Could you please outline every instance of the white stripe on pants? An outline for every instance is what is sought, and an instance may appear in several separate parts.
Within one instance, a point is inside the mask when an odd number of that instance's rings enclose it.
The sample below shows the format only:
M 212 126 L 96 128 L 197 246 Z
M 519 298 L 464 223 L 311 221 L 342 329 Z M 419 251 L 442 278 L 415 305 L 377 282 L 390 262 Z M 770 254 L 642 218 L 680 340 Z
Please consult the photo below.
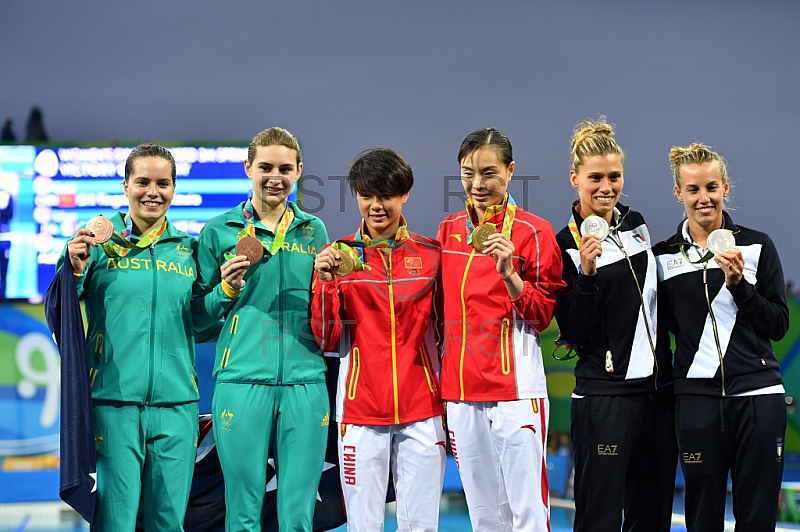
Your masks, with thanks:
M 549 528 L 549 499 L 545 460 L 549 405 L 547 398 L 491 402 L 447 401 L 447 420 L 450 439 L 464 489 L 473 530 L 482 531 L 547 532 Z
M 402 531 L 424 532 L 437 530 L 439 508 L 446 460 L 445 449 L 445 437 L 441 415 L 431 418 L 405 424 L 384 426 L 370 425 L 346 425 L 339 442 L 340 473 L 347 515 L 347 531 L 352 532 L 383 532 L 386 493 L 391 465 L 396 495 L 398 529 Z

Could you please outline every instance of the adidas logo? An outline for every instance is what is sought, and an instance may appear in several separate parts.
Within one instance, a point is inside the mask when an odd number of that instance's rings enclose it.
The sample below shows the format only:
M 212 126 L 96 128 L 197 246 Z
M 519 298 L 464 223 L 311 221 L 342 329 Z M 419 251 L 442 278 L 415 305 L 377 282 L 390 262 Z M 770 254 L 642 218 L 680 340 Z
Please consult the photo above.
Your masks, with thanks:
M 330 414 L 326 413 L 322 420 L 321 425 L 322 426 L 328 426 L 329 424 L 329 415 Z

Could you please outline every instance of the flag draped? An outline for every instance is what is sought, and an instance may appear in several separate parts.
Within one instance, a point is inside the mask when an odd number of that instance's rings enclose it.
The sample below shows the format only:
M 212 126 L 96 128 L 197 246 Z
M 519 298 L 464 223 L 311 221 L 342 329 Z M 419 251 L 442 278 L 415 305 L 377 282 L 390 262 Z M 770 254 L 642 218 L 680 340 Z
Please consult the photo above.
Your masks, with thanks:
M 92 522 L 96 499 L 96 461 L 92 404 L 84 326 L 71 262 L 67 259 L 47 290 L 44 303 L 47 323 L 61 355 L 60 451 L 60 471 L 59 494 L 62 500 L 71 506 L 88 522 Z

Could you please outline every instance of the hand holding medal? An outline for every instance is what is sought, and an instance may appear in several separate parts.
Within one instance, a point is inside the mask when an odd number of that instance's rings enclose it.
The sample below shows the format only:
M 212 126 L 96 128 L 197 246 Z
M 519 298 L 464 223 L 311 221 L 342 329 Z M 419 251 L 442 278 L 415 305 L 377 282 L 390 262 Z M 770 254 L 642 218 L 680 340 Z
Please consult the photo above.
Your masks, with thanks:
M 113 224 L 109 219 L 101 215 L 98 215 L 89 220 L 85 228 L 91 232 L 91 238 L 95 245 L 107 242 L 113 234 L 114 229 Z
M 582 223 L 580 229 L 581 238 L 579 247 L 581 263 L 581 269 L 585 275 L 595 275 L 597 269 L 596 265 L 597 257 L 602 256 L 602 240 L 608 236 L 609 232 L 609 226 L 605 219 L 596 215 L 589 215 Z
M 731 231 L 724 229 L 718 229 L 711 232 L 707 238 L 706 244 L 708 251 L 714 255 L 714 260 L 724 272 L 726 285 L 731 288 L 736 285 L 741 281 L 743 273 L 744 261 L 741 251 L 735 248 L 735 237 Z
M 337 270 L 338 262 L 341 256 L 339 252 L 332 246 L 329 246 L 317 254 L 314 263 L 315 270 L 319 279 L 324 282 L 329 282 L 333 280 L 335 271 Z
M 514 274 L 515 269 L 513 261 L 515 246 L 508 236 L 498 230 L 495 224 L 486 223 L 475 228 L 471 236 L 470 243 L 475 249 L 483 254 L 492 256 L 495 260 L 498 273 L 504 281 Z
M 237 241 L 234 253 L 227 252 L 224 254 L 226 261 L 220 268 L 222 279 L 235 289 L 240 289 L 244 286 L 246 279 L 250 277 L 255 271 L 265 255 L 265 250 L 261 241 L 254 237 L 250 236 L 244 236 Z
M 82 274 L 89 262 L 91 257 L 90 247 L 95 247 L 108 241 L 111 237 L 114 230 L 113 223 L 107 218 L 101 215 L 92 218 L 83 229 L 79 230 L 68 245 L 68 255 L 76 274 Z

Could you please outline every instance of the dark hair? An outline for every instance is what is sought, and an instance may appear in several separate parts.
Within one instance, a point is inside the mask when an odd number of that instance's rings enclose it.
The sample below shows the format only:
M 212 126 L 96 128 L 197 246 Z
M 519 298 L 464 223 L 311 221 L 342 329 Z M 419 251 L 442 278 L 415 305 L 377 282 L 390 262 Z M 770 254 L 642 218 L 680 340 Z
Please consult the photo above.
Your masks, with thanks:
M 348 183 L 352 192 L 356 194 L 384 196 L 392 196 L 405 195 L 411 190 L 414 180 L 412 169 L 404 159 L 393 150 L 385 148 L 375 148 L 361 152 L 351 164 L 348 175 Z
M 133 172 L 134 163 L 137 159 L 149 157 L 157 157 L 167 160 L 170 164 L 172 181 L 174 186 L 176 179 L 176 164 L 174 158 L 171 153 L 167 148 L 151 143 L 145 143 L 134 148 L 127 158 L 125 165 L 125 174 L 124 178 L 127 183 Z
M 509 166 L 513 161 L 512 146 L 508 138 L 496 128 L 482 128 L 474 131 L 465 138 L 462 143 L 458 153 L 458 160 L 459 164 L 470 154 L 485 146 L 491 146 L 497 149 L 498 154 L 505 165 Z

